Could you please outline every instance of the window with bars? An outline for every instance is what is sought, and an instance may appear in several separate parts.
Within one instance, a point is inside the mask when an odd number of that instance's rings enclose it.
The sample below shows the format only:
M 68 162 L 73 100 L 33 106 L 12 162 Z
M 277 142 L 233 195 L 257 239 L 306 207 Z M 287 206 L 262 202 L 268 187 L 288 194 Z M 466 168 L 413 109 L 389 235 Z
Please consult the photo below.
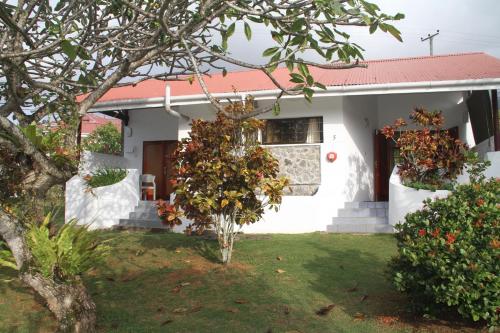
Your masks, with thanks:
M 262 143 L 270 145 L 279 144 L 293 144 L 316 143 L 323 143 L 323 117 L 308 117 L 306 118 L 270 119 L 266 121 L 265 127 L 262 132 Z

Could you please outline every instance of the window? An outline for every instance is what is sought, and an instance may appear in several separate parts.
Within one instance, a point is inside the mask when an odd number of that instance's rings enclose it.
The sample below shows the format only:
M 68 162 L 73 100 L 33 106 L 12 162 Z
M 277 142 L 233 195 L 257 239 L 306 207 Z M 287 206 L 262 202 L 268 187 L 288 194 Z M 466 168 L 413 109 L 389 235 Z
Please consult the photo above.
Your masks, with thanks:
M 323 121 L 322 117 L 309 117 L 307 118 L 272 119 L 267 120 L 265 127 L 262 132 L 262 144 L 292 144 L 315 143 L 323 143 Z

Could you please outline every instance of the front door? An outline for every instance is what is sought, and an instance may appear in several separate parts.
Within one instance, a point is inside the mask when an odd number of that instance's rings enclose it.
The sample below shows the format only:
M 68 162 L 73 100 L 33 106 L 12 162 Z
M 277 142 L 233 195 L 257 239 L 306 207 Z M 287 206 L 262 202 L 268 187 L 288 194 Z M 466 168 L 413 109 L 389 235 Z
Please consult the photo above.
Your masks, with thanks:
M 399 153 L 399 149 L 392 139 L 387 139 L 377 130 L 374 136 L 374 156 L 375 160 L 374 173 L 374 182 L 375 192 L 374 190 L 375 201 L 389 201 L 389 178 L 395 166 L 399 163 L 401 158 Z M 448 129 L 449 134 L 455 139 L 459 138 L 458 126 Z M 398 132 L 395 136 L 399 136 Z
M 173 156 L 173 154 L 177 146 L 177 141 L 150 141 L 148 142 L 144 142 L 143 147 L 143 174 L 151 174 L 156 176 L 155 180 L 156 186 L 156 198 L 161 199 L 168 200 L 173 190 L 171 183 L 169 180 L 172 176 L 172 172 L 175 162 Z

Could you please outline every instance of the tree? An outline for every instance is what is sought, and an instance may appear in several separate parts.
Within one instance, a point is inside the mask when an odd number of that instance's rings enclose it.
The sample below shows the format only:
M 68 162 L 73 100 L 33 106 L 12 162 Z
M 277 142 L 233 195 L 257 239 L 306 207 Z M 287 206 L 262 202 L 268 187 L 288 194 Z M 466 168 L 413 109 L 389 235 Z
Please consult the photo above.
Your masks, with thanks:
M 112 123 L 108 123 L 103 125 L 96 128 L 88 137 L 84 138 L 83 143 L 83 149 L 95 152 L 109 154 L 118 154 L 122 152 L 121 133 L 117 129 Z
M 76 171 L 76 167 L 70 163 L 62 165 L 53 159 L 54 154 L 35 144 L 20 128 L 49 117 L 63 121 L 68 131 L 64 139 L 66 151 L 77 151 L 78 125 L 82 116 L 110 89 L 123 83 L 124 78 L 137 82 L 150 78 L 169 80 L 192 80 L 195 76 L 218 112 L 225 112 L 219 102 L 210 95 L 203 80 L 203 74 L 212 69 L 225 71 L 224 64 L 230 63 L 263 71 L 281 92 L 277 97 L 289 94 L 303 94 L 309 100 L 317 87 L 322 88 L 309 72 L 308 66 L 337 69 L 361 66 L 362 48 L 349 40 L 349 35 L 341 30 L 347 26 L 369 27 L 371 33 L 378 29 L 389 33 L 400 39 L 399 31 L 387 22 L 404 18 L 402 14 L 391 16 L 381 13 L 377 6 L 363 0 L 291 0 L 279 1 L 209 0 L 175 0 L 171 1 L 139 0 L 60 1 L 56 3 L 46 0 L 19 0 L 14 6 L 0 1 L 0 132 L 0 144 L 27 173 L 23 173 L 19 191 L 42 201 L 48 189 L 55 185 L 64 184 Z M 26 226 L 3 202 L 0 212 L 0 233 L 13 253 L 22 280 L 44 297 L 51 309 L 65 301 L 75 302 L 71 312 L 63 313 L 65 329 L 72 325 L 75 330 L 90 332 L 95 331 L 95 315 L 80 306 L 82 297 L 90 299 L 84 288 L 57 288 L 58 282 L 39 275 L 31 264 L 31 251 L 24 238 Z M 237 25 L 243 25 L 246 37 L 251 40 L 251 24 L 266 26 L 276 44 L 262 55 L 269 58 L 268 64 L 259 65 L 234 59 L 227 51 L 229 41 Z M 273 70 L 284 63 L 289 68 L 292 82 L 297 84 L 290 88 L 281 86 L 273 75 Z M 328 64 L 311 62 L 300 58 L 301 52 L 312 50 L 327 60 Z M 280 111 L 277 100 L 272 107 L 260 109 L 237 117 L 251 117 L 271 110 Z M 9 192 L 1 197 L 10 197 L 9 205 L 15 205 L 16 192 Z M 1 160 L 6 165 L 11 159 Z M 48 299 L 48 294 L 57 296 Z M 82 292 L 72 294 L 77 289 Z
M 278 210 L 284 188 L 289 183 L 285 177 L 278 177 L 279 164 L 269 151 L 262 148 L 256 138 L 256 132 L 264 126 L 264 122 L 255 118 L 233 119 L 253 112 L 253 99 L 248 97 L 244 103 L 235 103 L 226 107 L 225 113 L 219 112 L 215 121 L 194 120 L 189 137 L 181 141 L 175 153 L 177 164 L 172 180 L 174 184 L 175 198 L 173 206 L 163 201 L 158 202 L 159 214 L 169 225 L 181 224 L 180 216 L 183 215 L 194 222 L 187 227 L 188 234 L 194 231 L 200 233 L 213 227 L 217 236 L 223 264 L 230 264 L 235 235 L 241 226 L 254 223 L 261 219 L 266 207 Z M 226 114 L 233 115 L 230 119 Z

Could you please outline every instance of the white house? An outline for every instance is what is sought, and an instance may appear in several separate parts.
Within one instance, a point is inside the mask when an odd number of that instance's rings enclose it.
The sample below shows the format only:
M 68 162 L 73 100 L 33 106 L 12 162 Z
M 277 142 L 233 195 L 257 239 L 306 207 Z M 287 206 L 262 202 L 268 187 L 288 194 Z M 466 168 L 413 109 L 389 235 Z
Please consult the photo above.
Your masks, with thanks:
M 497 102 L 496 91 L 500 86 L 500 60 L 483 53 L 472 53 L 427 57 L 366 61 L 367 67 L 341 70 L 310 69 L 315 79 L 326 85 L 327 89 L 317 91 L 310 104 L 301 97 L 283 97 L 280 115 L 264 114 L 266 128 L 261 135 L 262 143 L 270 148 L 280 161 L 281 171 L 291 178 L 293 192 L 285 197 L 278 213 L 269 211 L 259 223 L 243 228 L 247 232 L 280 232 L 293 233 L 319 231 L 372 231 L 389 232 L 393 229 L 386 221 L 389 180 L 398 151 L 376 131 L 400 117 L 407 118 L 410 111 L 417 106 L 443 111 L 447 128 L 452 129 L 457 136 L 472 147 L 478 144 L 481 152 L 499 150 L 500 146 L 493 147 L 491 136 L 498 130 L 498 113 L 492 111 Z M 198 84 L 185 81 L 166 82 L 149 79 L 134 86 L 126 86 L 112 89 L 93 107 L 92 112 L 100 112 L 122 119 L 124 126 L 124 143 L 123 156 L 100 156 L 93 154 L 84 167 L 92 170 L 99 166 L 123 167 L 130 170 L 126 187 L 105 189 L 102 202 L 89 204 L 87 195 L 82 193 L 82 180 L 78 175 L 67 183 L 66 218 L 79 218 L 82 223 L 94 222 L 95 227 L 109 227 L 116 224 L 131 225 L 154 223 L 154 212 L 149 203 L 139 202 L 139 174 L 155 174 L 159 197 L 168 198 L 171 191 L 166 180 L 169 176 L 171 161 L 170 154 L 176 142 L 189 134 L 190 119 L 214 117 L 214 111 Z M 208 88 L 215 97 L 237 99 L 251 93 L 259 107 L 271 103 L 278 92 L 270 80 L 258 71 L 229 72 L 226 77 L 216 74 L 206 78 Z M 287 68 L 276 69 L 276 76 L 282 84 L 290 86 Z

